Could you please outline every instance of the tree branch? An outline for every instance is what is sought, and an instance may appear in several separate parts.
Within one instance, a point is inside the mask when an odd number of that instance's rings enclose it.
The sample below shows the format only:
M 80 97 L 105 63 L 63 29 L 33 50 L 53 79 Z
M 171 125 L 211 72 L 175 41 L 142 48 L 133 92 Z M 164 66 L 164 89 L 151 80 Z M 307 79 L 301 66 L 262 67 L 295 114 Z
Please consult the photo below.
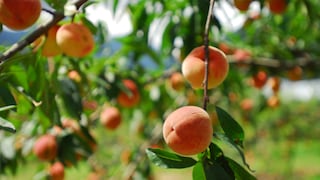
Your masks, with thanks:
M 1 67 L 3 63 L 8 60 L 18 52 L 20 51 L 33 42 L 42 35 L 46 33 L 49 29 L 51 27 L 56 24 L 65 17 L 62 13 L 54 12 L 53 11 L 53 16 L 52 20 L 45 24 L 39 27 L 29 35 L 20 41 L 14 44 L 2 54 L 0 56 L 0 65 Z M 89 0 L 80 0 L 74 3 L 77 9 L 81 7 L 84 3 L 88 1 Z
M 209 51 L 209 30 L 213 13 L 214 2 L 215 2 L 214 0 L 210 0 L 210 2 L 209 9 L 205 26 L 204 38 L 204 42 L 205 60 L 205 72 L 203 86 L 204 84 L 204 92 L 203 109 L 205 110 L 207 109 L 207 105 L 209 101 L 208 92 L 208 83 L 209 65 L 209 56 L 210 58 Z
M 320 63 L 319 59 L 312 58 L 307 56 L 294 59 L 295 60 L 282 60 L 269 58 L 261 57 L 253 57 L 249 59 L 240 61 L 235 59 L 231 56 L 228 56 L 229 63 L 234 64 L 242 65 L 246 65 L 254 67 L 263 67 L 272 70 L 288 70 L 297 66 L 303 67 L 309 69 L 317 68 L 318 70 L 320 67 Z

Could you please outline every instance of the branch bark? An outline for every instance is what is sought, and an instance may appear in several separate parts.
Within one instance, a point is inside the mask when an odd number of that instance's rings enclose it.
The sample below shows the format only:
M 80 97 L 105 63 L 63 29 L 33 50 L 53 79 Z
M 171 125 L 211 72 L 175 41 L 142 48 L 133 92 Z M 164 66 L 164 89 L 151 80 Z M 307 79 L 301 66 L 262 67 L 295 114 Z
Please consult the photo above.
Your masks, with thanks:
M 263 67 L 272 70 L 277 70 L 279 71 L 284 70 L 288 70 L 295 67 L 295 66 L 299 66 L 303 68 L 310 69 L 315 69 L 313 68 L 319 69 L 320 67 L 320 63 L 319 59 L 312 58 L 307 56 L 305 57 L 300 57 L 293 60 L 287 60 L 281 59 L 283 60 L 269 58 L 261 57 L 254 57 L 250 59 L 239 61 L 235 59 L 233 59 L 232 55 L 228 57 L 229 63 L 233 64 L 246 65 L 247 65 L 251 67 Z
M 204 84 L 204 92 L 203 109 L 205 110 L 207 109 L 207 105 L 209 101 L 208 92 L 208 83 L 209 65 L 209 56 L 210 58 L 209 51 L 209 30 L 213 13 L 214 2 L 215 2 L 214 0 L 210 0 L 210 2 L 209 9 L 205 26 L 204 38 L 204 42 L 205 60 L 205 72 L 203 86 Z

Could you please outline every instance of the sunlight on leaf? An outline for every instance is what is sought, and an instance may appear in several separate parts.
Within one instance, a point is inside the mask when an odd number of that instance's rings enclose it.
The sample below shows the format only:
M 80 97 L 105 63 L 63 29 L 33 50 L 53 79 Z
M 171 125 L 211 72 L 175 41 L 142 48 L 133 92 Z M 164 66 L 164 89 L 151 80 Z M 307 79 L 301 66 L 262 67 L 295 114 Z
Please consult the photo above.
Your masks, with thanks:
M 190 167 L 196 164 L 198 162 L 192 158 L 188 157 L 185 157 L 172 153 L 159 149 L 155 149 L 147 148 L 146 151 L 148 158 L 156 165 L 160 167 L 167 168 L 185 168 Z
M 16 132 L 16 130 L 13 124 L 10 122 L 6 120 L 1 117 L 0 118 L 0 130 L 2 129 L 9 132 L 14 133 Z

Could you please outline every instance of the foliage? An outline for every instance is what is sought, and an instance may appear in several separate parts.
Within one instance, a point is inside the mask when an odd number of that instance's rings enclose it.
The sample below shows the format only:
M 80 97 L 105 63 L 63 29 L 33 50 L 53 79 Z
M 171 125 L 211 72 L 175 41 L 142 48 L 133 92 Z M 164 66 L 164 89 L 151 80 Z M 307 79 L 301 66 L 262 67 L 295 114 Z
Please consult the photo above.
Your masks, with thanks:
M 319 77 L 319 43 L 320 38 L 319 25 L 319 4 L 317 0 L 290 0 L 284 14 L 277 15 L 270 13 L 265 1 L 252 1 L 261 7 L 254 12 L 239 12 L 229 0 L 216 1 L 210 29 L 210 45 L 222 48 L 222 43 L 228 47 L 226 53 L 230 62 L 230 72 L 225 82 L 219 87 L 209 92 L 209 105 L 207 110 L 210 115 L 217 117 L 213 139 L 207 150 L 196 157 L 184 157 L 169 151 L 163 143 L 160 130 L 164 119 L 168 113 L 181 106 L 189 104 L 202 106 L 203 92 L 199 90 L 192 90 L 189 84 L 184 84 L 183 91 L 176 91 L 170 87 L 169 78 L 172 73 L 180 70 L 181 62 L 191 49 L 203 44 L 203 34 L 210 1 L 181 0 L 174 3 L 165 0 L 159 1 L 115 1 L 108 3 L 84 0 L 75 15 L 65 17 L 60 24 L 73 20 L 83 22 L 95 36 L 95 51 L 83 58 L 75 58 L 62 55 L 46 58 L 41 53 L 41 47 L 37 50 L 31 46 L 32 41 L 25 47 L 6 59 L 1 59 L 10 48 L 1 44 L 0 87 L 0 174 L 16 174 L 19 165 L 33 158 L 32 147 L 37 137 L 47 133 L 56 134 L 59 146 L 57 159 L 67 166 L 77 166 L 78 161 L 88 161 L 94 173 L 103 172 L 104 177 L 112 177 L 119 168 L 127 179 L 141 177 L 145 179 L 152 176 L 151 163 L 167 168 L 180 168 L 193 167 L 193 179 L 255 179 L 252 171 L 246 161 L 244 150 L 246 144 L 245 133 L 241 125 L 249 123 L 260 131 L 259 123 L 266 126 L 263 122 L 252 121 L 251 117 L 257 117 L 262 112 L 271 108 L 267 98 L 251 84 L 251 77 L 259 70 L 266 71 L 269 77 L 274 76 L 288 79 L 292 69 L 299 66 L 304 70 L 299 79 L 311 79 Z M 99 3 L 107 7 L 115 18 L 129 14 L 132 31 L 122 36 L 110 37 L 107 21 L 92 22 L 87 15 Z M 97 137 L 99 126 L 99 114 L 105 106 L 115 106 L 120 109 L 124 122 L 117 135 L 107 129 L 105 138 Z M 122 79 L 132 79 L 137 83 L 141 98 L 139 104 L 132 108 L 120 107 L 116 98 L 120 91 L 127 91 L 122 83 Z M 231 31 L 226 28 L 222 18 L 217 12 L 227 6 L 246 19 L 239 29 Z M 256 93 L 254 100 L 258 102 L 254 110 L 247 111 L 241 108 L 239 101 L 254 94 Z M 56 11 L 47 11 L 53 13 L 63 13 L 66 1 L 46 0 L 47 4 Z M 236 158 L 226 155 L 220 143 L 230 145 L 235 149 L 242 162 L 238 162 Z M 236 55 L 237 50 L 245 50 L 251 53 L 249 57 L 243 58 Z M 36 24 L 31 28 L 26 30 L 27 33 L 34 32 L 40 25 Z M 101 163 L 99 156 L 109 157 L 110 161 Z M 63 124 L 71 118 L 76 126 Z M 71 77 L 69 72 L 77 72 L 78 78 Z M 38 175 L 46 171 L 42 165 L 47 163 L 38 161 L 43 170 Z M 244 123 L 239 121 L 240 117 L 249 118 Z M 278 97 L 278 91 L 272 93 Z M 162 39 L 155 44 L 157 38 Z

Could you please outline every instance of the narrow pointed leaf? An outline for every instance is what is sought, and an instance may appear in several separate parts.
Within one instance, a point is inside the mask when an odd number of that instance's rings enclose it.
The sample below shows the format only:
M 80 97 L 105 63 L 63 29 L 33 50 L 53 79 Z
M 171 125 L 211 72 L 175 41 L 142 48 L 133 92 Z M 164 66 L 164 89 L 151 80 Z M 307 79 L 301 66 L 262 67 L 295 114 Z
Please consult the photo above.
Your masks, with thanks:
M 185 168 L 190 167 L 196 164 L 198 162 L 192 158 L 188 157 L 181 156 L 176 154 L 172 153 L 159 149 L 155 149 L 147 148 L 146 151 L 148 158 L 156 165 L 160 167 L 167 168 Z
M 5 106 L 0 108 L 0 112 L 3 111 L 12 110 L 10 109 L 15 109 L 16 107 L 16 105 L 7 105 L 9 106 Z
M 220 133 L 215 133 L 216 137 L 221 140 L 227 143 L 232 146 L 232 147 L 236 149 L 240 156 L 244 165 L 252 172 L 253 172 L 253 171 L 250 167 L 248 163 L 247 164 L 246 159 L 242 148 L 231 140 L 231 139 L 224 134 Z
M 199 162 L 194 166 L 192 173 L 192 176 L 193 180 L 206 180 L 205 175 L 204 169 L 202 164 L 203 163 Z
M 10 122 L 6 120 L 1 117 L 0 118 L 0 130 L 2 129 L 12 133 L 15 133 L 16 131 L 16 130 L 13 124 Z
M 243 167 L 233 160 L 229 158 L 225 157 L 226 160 L 228 161 L 229 165 L 235 174 L 236 179 L 239 180 L 256 180 L 256 177 L 255 177 L 243 168 Z
M 202 163 L 204 164 L 203 165 L 205 174 L 207 180 L 216 179 L 231 180 L 235 179 L 233 177 L 234 175 L 227 172 L 222 165 L 215 161 L 213 162 L 206 161 Z
M 226 135 L 227 136 L 234 142 L 242 147 L 243 147 L 244 133 L 243 129 L 242 128 L 238 123 L 238 122 L 231 117 L 228 113 L 219 107 L 216 107 L 216 110 L 218 117 L 220 123 L 222 128 Z

